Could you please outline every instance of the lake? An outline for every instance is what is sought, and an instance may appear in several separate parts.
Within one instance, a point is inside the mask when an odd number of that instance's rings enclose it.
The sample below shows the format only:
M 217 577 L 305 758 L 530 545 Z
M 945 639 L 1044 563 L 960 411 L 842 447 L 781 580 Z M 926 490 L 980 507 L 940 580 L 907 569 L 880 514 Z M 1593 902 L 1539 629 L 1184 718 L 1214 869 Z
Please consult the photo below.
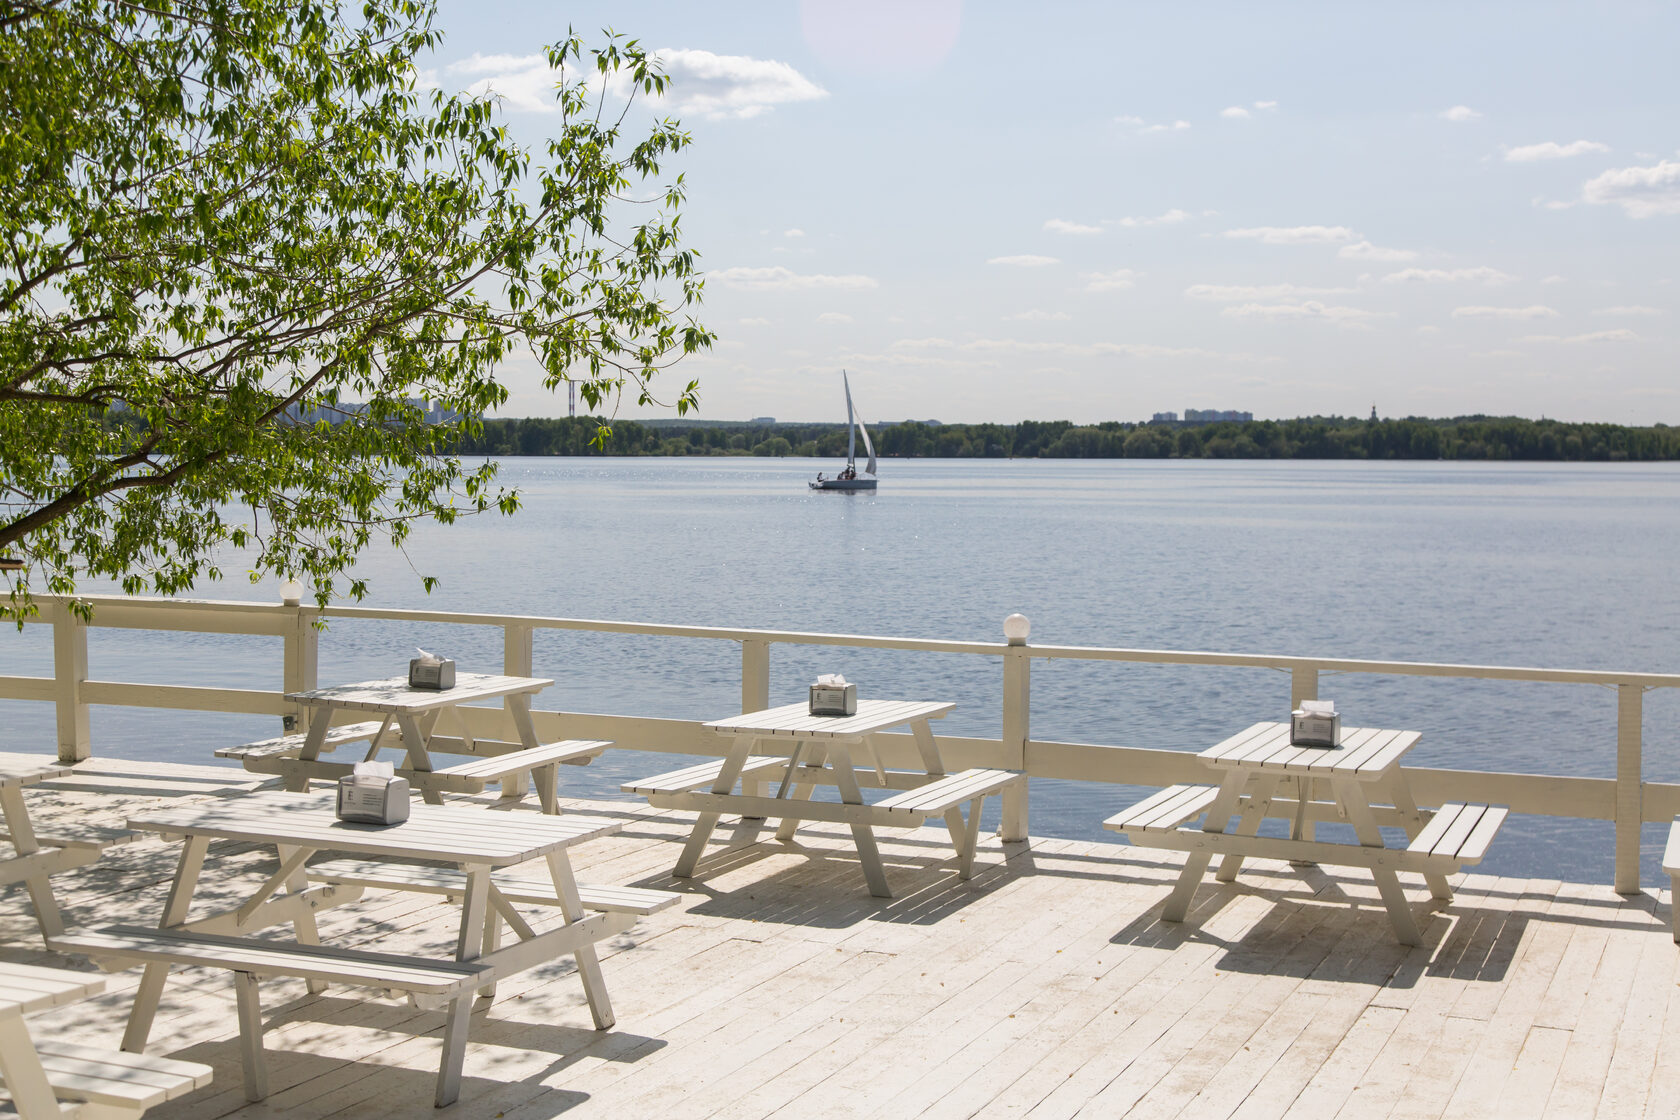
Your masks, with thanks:
M 1680 672 L 1680 464 L 1517 464 L 1211 461 L 885 460 L 876 494 L 810 493 L 803 482 L 834 463 L 801 459 L 505 459 L 501 477 L 524 492 L 524 510 L 512 519 L 490 515 L 416 533 L 405 557 L 385 550 L 363 559 L 373 605 L 998 642 L 1005 614 L 1027 614 L 1033 642 L 1659 672 Z M 1319 694 L 1337 701 L 1348 725 L 1416 728 L 1425 733 L 1412 764 L 1611 777 L 1614 768 L 1615 692 L 1590 686 L 1324 675 Z M 1290 681 L 1274 670 L 1035 662 L 1031 727 L 1035 738 L 1198 750 L 1256 720 L 1285 716 Z M 543 708 L 705 719 L 739 706 L 739 655 L 733 643 L 539 632 L 536 671 L 558 681 L 538 699 Z M 772 701 L 792 701 L 817 672 L 842 671 L 867 695 L 984 698 L 957 709 L 940 727 L 953 734 L 999 735 L 999 665 L 982 657 L 777 647 L 772 660 Z M 93 678 L 259 687 L 279 685 L 277 640 L 93 630 L 89 643 Z M 337 621 L 322 639 L 320 681 L 330 683 L 401 672 L 415 643 L 454 655 L 465 669 L 499 665 L 499 631 Z M 213 747 L 273 733 L 273 719 L 94 708 L 95 753 L 205 763 Z M 1612 861 L 1610 824 L 1513 817 L 1482 867 L 1491 873 L 1608 881 Z M 1043 781 L 1034 785 L 1031 823 L 1036 834 L 1110 840 L 1100 821 L 1149 791 L 1140 788 Z M 1646 779 L 1680 780 L 1680 702 L 1667 689 L 1646 695 Z M 0 749 L 42 751 L 52 745 L 51 706 L 0 701 Z M 618 782 L 649 769 L 644 755 L 611 752 L 592 767 L 565 770 L 567 794 L 615 796 Z M 0 673 L 51 674 L 49 628 L 0 637 Z M 274 601 L 274 582 L 253 586 L 238 578 L 194 594 Z M 1664 827 L 1646 830 L 1645 875 L 1655 877 Z M 433 596 L 420 591 L 417 572 L 441 577 Z

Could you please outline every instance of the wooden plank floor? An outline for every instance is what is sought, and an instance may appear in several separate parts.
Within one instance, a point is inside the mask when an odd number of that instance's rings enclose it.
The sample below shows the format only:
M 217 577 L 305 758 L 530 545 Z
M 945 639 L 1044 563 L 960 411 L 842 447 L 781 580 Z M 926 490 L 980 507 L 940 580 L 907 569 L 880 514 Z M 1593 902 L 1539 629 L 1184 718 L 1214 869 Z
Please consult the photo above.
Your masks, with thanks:
M 1373 886 L 1356 872 L 1264 862 L 1248 865 L 1234 885 L 1204 885 L 1184 926 L 1158 920 L 1178 863 L 1176 855 L 1080 841 L 984 842 L 974 880 L 959 883 L 942 828 L 880 833 L 897 899 L 871 899 L 842 828 L 810 825 L 794 843 L 715 844 L 696 881 L 669 877 L 688 818 L 626 802 L 569 802 L 568 810 L 625 819 L 624 833 L 575 850 L 582 881 L 680 890 L 686 899 L 604 946 L 603 967 L 619 1019 L 614 1030 L 595 1032 L 569 960 L 504 981 L 494 1007 L 474 1019 L 460 1102 L 444 1114 L 530 1120 L 552 1117 L 1162 1117 L 1629 1117 L 1674 1115 L 1680 1095 L 1680 999 L 1666 890 L 1622 898 L 1603 886 L 1463 875 L 1450 906 L 1432 905 L 1420 881 L 1407 882 L 1428 943 L 1410 951 L 1396 944 Z M 273 1096 L 255 1107 L 242 1100 L 232 984 L 224 971 L 183 970 L 170 981 L 150 1051 L 213 1064 L 214 1084 L 148 1114 L 155 1117 L 397 1117 L 429 1114 L 442 1016 L 340 988 L 312 998 L 297 981 L 263 985 Z M 28 792 L 37 825 L 118 824 L 124 812 L 164 797 L 207 797 L 243 777 L 236 771 L 99 762 L 99 773 Z M 148 838 L 53 880 L 72 923 L 155 922 L 178 847 Z M 323 914 L 323 937 L 337 945 L 448 955 L 456 912 L 429 896 L 370 892 L 359 903 Z M 36 1033 L 115 1047 L 139 973 L 114 973 L 106 996 L 31 1018 Z M 216 846 L 200 898 L 238 899 L 274 870 L 273 853 L 232 844 Z M 0 895 L 0 951 L 10 960 L 89 967 L 42 951 L 25 894 L 16 886 Z

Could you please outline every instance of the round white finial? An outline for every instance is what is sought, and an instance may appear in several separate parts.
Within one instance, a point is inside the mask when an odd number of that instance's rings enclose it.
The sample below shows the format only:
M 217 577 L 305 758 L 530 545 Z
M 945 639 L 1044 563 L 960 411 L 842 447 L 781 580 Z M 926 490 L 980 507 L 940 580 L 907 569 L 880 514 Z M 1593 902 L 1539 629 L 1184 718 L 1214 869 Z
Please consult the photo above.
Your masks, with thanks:
M 287 579 L 280 584 L 279 591 L 283 604 L 289 606 L 296 606 L 300 604 L 304 588 L 301 583 L 293 579 Z
M 1027 617 L 1019 613 L 1013 613 L 1006 617 L 1003 623 L 1004 634 L 1010 645 L 1024 645 L 1030 633 L 1031 626 L 1030 621 Z

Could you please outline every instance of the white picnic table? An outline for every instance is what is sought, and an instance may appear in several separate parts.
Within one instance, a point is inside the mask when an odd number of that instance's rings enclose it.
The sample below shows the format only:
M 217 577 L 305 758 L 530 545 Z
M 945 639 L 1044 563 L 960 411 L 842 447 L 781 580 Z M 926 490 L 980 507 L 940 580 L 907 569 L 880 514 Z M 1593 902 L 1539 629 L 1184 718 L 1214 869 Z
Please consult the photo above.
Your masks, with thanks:
M 491 813 L 464 807 L 417 805 L 408 820 L 391 826 L 338 821 L 332 792 L 302 795 L 275 791 L 147 812 L 129 819 L 129 827 L 184 839 L 184 847 L 157 931 L 179 935 L 169 945 L 127 928 L 71 933 L 54 945 L 103 960 L 148 961 L 123 1040 L 124 1051 L 143 1052 L 172 961 L 228 968 L 237 976 L 247 1095 L 259 1100 L 267 1091 L 253 978 L 262 975 L 303 975 L 317 991 L 323 979 L 349 975 L 353 984 L 446 993 L 447 1014 L 437 1087 L 439 1107 L 457 1099 L 474 993 L 493 994 L 495 980 L 569 955 L 573 956 L 596 1027 L 607 1029 L 615 1020 L 594 943 L 630 928 L 636 917 L 629 912 L 587 912 L 567 854 L 570 846 L 619 831 L 624 822 L 526 813 Z M 326 851 L 368 857 L 375 862 L 438 861 L 459 867 L 451 892 L 461 903 L 461 922 L 453 960 L 429 968 L 438 984 L 407 977 L 404 968 L 427 969 L 427 960 L 318 947 L 315 913 L 358 898 L 368 878 L 341 876 L 311 887 L 305 860 Z M 247 900 L 234 909 L 199 915 L 189 914 L 209 846 L 216 839 L 275 845 L 280 866 Z M 539 860 L 545 862 L 551 903 L 560 909 L 564 925 L 538 932 L 510 904 L 491 872 Z M 284 957 L 285 943 L 247 936 L 282 922 L 293 925 L 295 961 Z M 499 935 L 503 921 L 518 934 L 519 941 L 502 947 Z M 400 874 L 379 885 L 409 889 Z
M 211 1081 L 211 1067 L 198 1063 L 134 1056 L 50 1041 L 36 1045 L 23 1015 L 77 1001 L 104 991 L 105 980 L 97 974 L 0 961 L 0 1078 L 21 1120 L 45 1120 L 83 1114 L 115 1118 L 140 1115 L 147 1107 L 182 1095 Z M 90 1102 L 82 1114 L 74 1111 L 71 1101 Z
M 1374 878 L 1399 942 L 1420 945 L 1421 933 L 1396 876 L 1397 869 L 1420 872 L 1437 900 L 1453 897 L 1446 875 L 1464 864 L 1479 861 L 1507 813 L 1497 806 L 1451 804 L 1427 813 L 1418 808 L 1399 762 L 1422 738 L 1417 731 L 1345 728 L 1340 745 L 1330 748 L 1291 745 L 1289 723 L 1260 722 L 1198 754 L 1202 763 L 1220 775 L 1219 786 L 1175 785 L 1105 822 L 1107 828 L 1128 834 L 1133 844 L 1187 851 L 1186 863 L 1161 915 L 1166 921 L 1183 921 L 1202 877 L 1215 854 L 1223 857 L 1216 878 L 1233 881 L 1245 857 L 1277 858 L 1295 862 L 1366 867 Z M 1328 817 L 1343 819 L 1354 828 L 1358 844 L 1319 841 L 1314 834 L 1314 791 L 1329 787 Z M 1386 848 L 1379 824 L 1403 827 L 1411 843 L 1405 849 Z M 1269 817 L 1291 820 L 1289 837 L 1257 836 L 1261 821 Z M 1200 830 L 1178 827 L 1206 812 Z
M 552 684 L 552 679 L 477 673 L 459 673 L 454 687 L 444 690 L 413 688 L 401 677 L 288 693 L 285 698 L 309 710 L 308 728 L 300 743 L 292 736 L 217 753 L 241 758 L 248 769 L 281 773 L 289 790 L 304 792 L 312 779 L 336 780 L 353 768 L 351 764 L 321 759 L 321 753 L 341 741 L 369 740 L 366 759 L 375 757 L 394 725 L 406 755 L 400 771 L 429 803 L 439 804 L 444 790 L 475 792 L 489 781 L 501 782 L 504 798 L 523 797 L 525 776 L 538 769 L 543 773 L 537 790 L 545 812 L 559 813 L 555 783 L 557 763 L 585 763 L 612 744 L 601 740 L 540 743 L 530 712 L 531 695 Z M 475 738 L 459 709 L 466 703 L 501 698 L 518 734 L 517 743 Z M 333 727 L 336 716 L 345 712 L 367 713 L 383 717 L 376 727 L 371 723 L 351 729 Z M 476 756 L 468 763 L 436 768 L 433 752 Z M 446 712 L 457 726 L 458 734 L 449 737 L 437 733 Z
M 732 741 L 723 759 L 623 785 L 622 790 L 643 795 L 656 807 L 695 810 L 700 814 L 673 872 L 678 877 L 692 877 L 720 815 L 736 812 L 751 823 L 773 816 L 781 821 L 776 838 L 791 841 L 801 821 L 816 820 L 846 823 L 850 827 L 869 889 L 876 898 L 892 896 L 872 829 L 875 825 L 914 827 L 933 816 L 944 816 L 960 859 L 960 877 L 971 875 L 983 797 L 993 793 L 1024 797 L 1024 777 L 1008 771 L 975 769 L 948 776 L 928 721 L 944 717 L 956 706 L 949 702 L 863 700 L 851 716 L 813 716 L 805 701 L 704 723 L 703 727 Z M 921 771 L 886 771 L 874 736 L 906 724 L 912 730 L 921 765 Z M 863 785 L 904 791 L 871 805 L 863 799 Z M 840 803 L 812 800 L 818 784 L 837 786 Z M 776 776 L 781 780 L 774 795 L 767 796 L 757 787 Z M 754 755 L 756 748 L 787 749 L 788 755 Z M 860 773 L 856 761 L 866 756 L 869 767 Z M 959 805 L 970 804 L 966 823 Z
M 88 839 L 36 835 L 22 791 L 26 787 L 73 772 L 69 765 L 35 756 L 0 753 L 0 804 L 13 854 L 0 860 L 0 886 L 23 882 L 29 894 L 43 935 L 51 938 L 65 928 L 49 880 L 51 874 L 97 861 L 105 842 L 90 835 Z

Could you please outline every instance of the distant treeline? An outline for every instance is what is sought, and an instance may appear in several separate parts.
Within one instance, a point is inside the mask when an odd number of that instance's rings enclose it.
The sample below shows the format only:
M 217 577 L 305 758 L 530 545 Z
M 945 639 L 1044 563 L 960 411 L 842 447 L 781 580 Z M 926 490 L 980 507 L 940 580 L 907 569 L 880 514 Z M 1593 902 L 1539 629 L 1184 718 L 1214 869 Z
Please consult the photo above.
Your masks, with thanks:
M 1469 415 L 1450 419 L 1411 418 L 1386 420 L 1328 417 L 1197 424 L 1108 422 L 1084 426 L 1065 421 L 1025 421 L 1014 424 L 895 424 L 871 432 L 879 455 L 901 457 L 1180 458 L 1603 461 L 1680 460 L 1680 428 L 1625 426 Z M 482 433 L 458 447 L 462 453 L 502 456 L 610 455 L 627 456 L 727 455 L 844 457 L 847 439 L 845 425 L 777 423 L 692 427 L 666 423 L 656 428 L 631 421 L 615 421 L 603 446 L 593 445 L 601 420 L 581 417 L 483 421 Z

